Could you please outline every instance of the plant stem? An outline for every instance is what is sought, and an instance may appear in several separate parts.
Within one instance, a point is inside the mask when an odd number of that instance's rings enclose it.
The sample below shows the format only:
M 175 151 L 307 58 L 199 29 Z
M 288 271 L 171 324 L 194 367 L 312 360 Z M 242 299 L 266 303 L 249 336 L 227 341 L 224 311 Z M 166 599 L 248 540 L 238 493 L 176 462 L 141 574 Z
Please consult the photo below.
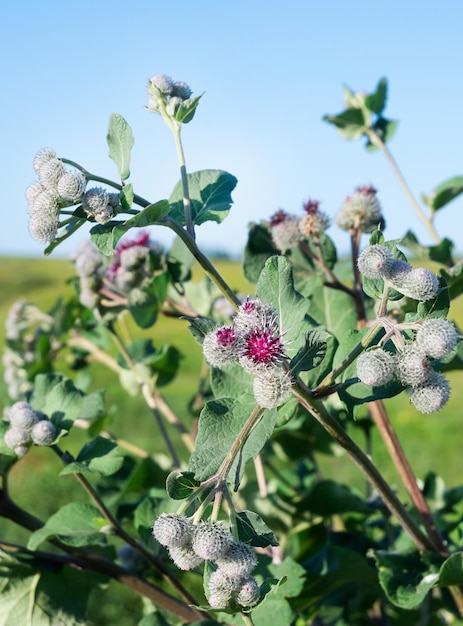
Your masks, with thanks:
M 182 228 L 180 224 L 169 216 L 165 216 L 158 221 L 159 224 L 162 224 L 172 229 L 184 243 L 206 273 L 235 308 L 239 307 L 241 303 L 235 293 L 228 285 L 205 255 L 200 251 L 191 235 Z
M 242 618 L 246 626 L 254 626 L 254 623 L 251 616 L 251 613 L 246 613 L 242 612 L 241 615 Z
M 313 399 L 300 381 L 292 389 L 298 400 L 349 455 L 371 483 L 392 513 L 398 520 L 406 532 L 411 536 L 418 548 L 433 551 L 434 547 L 430 540 L 420 529 L 376 468 L 364 453 L 337 422 L 328 412 L 322 402 Z
M 181 123 L 174 123 L 172 127 L 176 146 L 180 169 L 183 198 L 184 212 L 186 229 L 189 235 L 195 240 L 194 223 L 192 217 L 191 204 L 185 158 L 181 137 Z
M 373 129 L 368 129 L 365 133 L 373 145 L 379 148 L 385 156 L 396 176 L 403 191 L 411 205 L 421 221 L 422 221 L 428 230 L 436 245 L 440 244 L 441 240 L 434 227 L 432 220 L 425 215 L 420 206 L 414 197 L 397 163 L 386 145 Z
M 351 248 L 352 268 L 354 279 L 354 300 L 356 305 L 357 313 L 358 327 L 361 328 L 367 323 L 367 315 L 365 307 L 365 303 L 363 295 L 361 278 L 357 263 L 362 232 L 358 226 L 357 228 L 350 230 L 351 242 Z

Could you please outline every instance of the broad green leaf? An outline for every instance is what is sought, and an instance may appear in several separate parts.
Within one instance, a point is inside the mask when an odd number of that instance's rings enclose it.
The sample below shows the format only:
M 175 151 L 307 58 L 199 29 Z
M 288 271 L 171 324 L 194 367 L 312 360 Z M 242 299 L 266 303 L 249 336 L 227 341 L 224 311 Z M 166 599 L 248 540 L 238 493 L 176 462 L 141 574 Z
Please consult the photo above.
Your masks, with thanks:
M 44 526 L 40 529 L 36 531 L 30 536 L 27 549 L 34 550 L 42 543 L 49 538 L 56 538 L 67 545 L 77 547 L 92 545 L 106 545 L 106 536 L 100 530 L 106 522 L 102 517 L 100 512 L 95 506 L 88 504 L 75 502 L 65 505 L 49 518 Z
M 438 582 L 439 586 L 445 587 L 448 586 L 463 586 L 463 552 L 456 552 L 446 559 L 442 565 L 439 572 Z
M 83 403 L 84 395 L 82 392 L 75 388 L 71 380 L 65 378 L 58 374 L 42 374 L 37 376 L 34 382 L 34 390 L 30 402 L 34 409 L 39 410 L 47 415 L 58 429 L 69 430 L 72 426 L 73 421 L 81 416 L 81 408 Z M 84 416 L 88 410 L 84 409 Z
M 228 214 L 232 203 L 231 193 L 237 184 L 237 180 L 233 175 L 221 170 L 201 170 L 188 175 L 188 182 L 193 222 L 198 225 L 208 221 L 222 222 Z M 169 199 L 170 209 L 170 216 L 184 226 L 185 221 L 182 184 L 180 180 L 175 187 Z
M 60 475 L 65 475 L 75 473 L 84 473 L 97 474 L 101 476 L 110 476 L 121 469 L 124 459 L 117 444 L 105 438 L 98 436 L 86 444 L 80 451 L 75 461 L 68 464 L 61 470 Z
M 439 567 L 443 559 L 440 555 L 433 553 L 394 554 L 375 550 L 374 555 L 377 565 L 380 583 L 389 600 L 398 607 L 405 609 L 412 609 L 417 607 L 422 603 L 430 589 L 435 585 L 439 577 Z
M 131 209 L 133 204 L 134 195 L 133 186 L 131 182 L 122 188 L 120 202 L 125 212 Z
M 453 265 L 452 253 L 454 246 L 453 242 L 445 237 L 438 245 L 430 246 L 424 246 L 420 244 L 415 234 L 409 230 L 400 241 L 400 244 L 412 252 L 414 258 L 434 261 L 448 265 Z
M 144 616 L 140 622 L 138 622 L 137 626 L 170 626 L 170 625 L 166 618 L 160 613 L 151 613 L 148 615 Z M 216 622 L 211 622 L 212 626 L 216 624 Z M 202 622 L 196 624 L 203 624 Z M 194 624 L 189 625 L 194 626 Z M 204 624 L 207 624 L 205 621 Z
M 327 348 L 327 340 L 330 335 L 326 331 L 312 330 L 306 333 L 305 344 L 300 348 L 295 356 L 290 361 L 289 368 L 294 377 L 302 371 L 310 370 L 316 367 L 321 363 L 325 356 Z
M 364 111 L 358 108 L 350 108 L 337 115 L 327 115 L 323 116 L 323 120 L 334 125 L 339 134 L 346 139 L 358 139 L 364 134 L 369 126 L 369 120 L 365 119 Z
M 142 539 L 147 545 L 151 543 L 152 539 L 151 529 L 156 515 L 155 499 L 148 497 L 144 497 L 138 505 L 135 510 L 133 519 L 135 528 Z
M 222 370 L 217 368 L 211 368 L 211 387 L 215 398 L 228 397 L 239 397 L 242 393 L 252 394 L 253 377 L 238 364 L 234 364 L 227 367 Z
M 236 520 L 239 538 L 239 540 L 255 547 L 265 548 L 269 546 L 278 546 L 279 543 L 271 530 L 258 514 L 251 511 L 242 511 L 237 514 Z
M 175 470 L 168 475 L 166 482 L 166 490 L 169 497 L 175 500 L 182 500 L 188 497 L 200 486 L 200 482 L 195 479 L 194 473 L 186 471 Z
M 203 481 L 213 476 L 217 471 L 229 452 L 236 438 L 255 407 L 255 399 L 251 396 L 241 396 L 238 401 L 232 398 L 223 398 L 208 402 L 201 412 L 195 450 L 190 458 L 189 471 L 194 473 L 196 480 Z M 237 485 L 243 473 L 246 462 L 257 455 L 274 430 L 277 416 L 277 411 L 273 409 L 266 412 L 263 417 L 251 433 L 241 452 L 233 464 L 229 475 L 230 481 Z
M 257 283 L 260 274 L 265 265 L 266 261 L 272 256 L 276 256 L 280 253 L 273 244 L 270 232 L 266 227 L 260 224 L 251 224 L 248 235 L 248 239 L 245 247 L 243 259 L 243 272 L 247 280 L 253 284 Z
M 463 191 L 463 176 L 457 176 L 445 181 L 436 187 L 430 195 L 423 198 L 426 203 L 431 207 L 433 211 L 437 211 L 445 206 L 460 195 Z
M 167 200 L 161 200 L 157 202 L 149 205 L 133 217 L 125 221 L 111 221 L 105 224 L 100 224 L 96 225 L 90 230 L 91 240 L 97 246 L 101 253 L 107 256 L 111 256 L 120 238 L 131 228 L 144 228 L 157 223 L 163 217 L 169 213 L 169 204 Z
M 69 567 L 60 567 L 55 570 L 47 563 L 42 563 L 41 569 L 35 569 L 27 564 L 16 561 L 5 552 L 0 552 L 0 593 L 1 597 L 0 620 L 0 626 L 11 626 L 15 624 L 22 626 L 84 626 L 88 623 L 86 617 L 86 608 L 88 597 L 102 578 L 86 571 L 81 572 Z
M 113 113 L 110 117 L 107 135 L 107 141 L 109 149 L 109 156 L 114 161 L 118 168 L 119 173 L 121 180 L 126 180 L 130 175 L 130 153 L 134 143 L 133 133 L 127 121 L 119 114 Z
M 381 78 L 377 84 L 376 91 L 366 96 L 365 103 L 368 109 L 379 116 L 384 110 L 386 104 L 387 94 L 387 78 Z
M 300 507 L 301 511 L 309 511 L 316 515 L 327 516 L 344 513 L 349 511 L 366 514 L 371 513 L 374 509 L 358 495 L 357 495 L 347 486 L 331 480 L 323 480 L 313 485 L 308 494 L 301 500 Z
M 310 302 L 294 289 L 291 265 L 285 257 L 270 257 L 261 273 L 256 290 L 257 297 L 273 306 L 278 314 L 280 331 L 283 335 L 284 340 L 287 344 L 285 350 L 291 359 L 305 344 L 306 333 L 319 325 L 309 316 Z
M 191 267 L 194 261 L 194 257 L 179 237 L 176 237 L 173 242 L 169 251 L 166 257 L 168 271 L 172 278 L 172 281 L 181 283 L 191 279 Z

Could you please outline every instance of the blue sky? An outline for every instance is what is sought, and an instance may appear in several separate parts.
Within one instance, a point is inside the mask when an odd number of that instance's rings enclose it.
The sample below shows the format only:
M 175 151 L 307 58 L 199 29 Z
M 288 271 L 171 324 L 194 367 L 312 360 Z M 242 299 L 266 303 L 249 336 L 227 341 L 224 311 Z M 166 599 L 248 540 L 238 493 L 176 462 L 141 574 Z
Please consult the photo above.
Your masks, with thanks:
M 0 254 L 42 256 L 43 246 L 29 238 L 24 190 L 34 178 L 32 159 L 40 147 L 53 147 L 59 155 L 77 161 L 94 173 L 116 180 L 116 168 L 107 156 L 106 129 L 112 111 L 125 116 L 135 135 L 131 178 L 136 192 L 154 202 L 169 195 L 179 177 L 173 140 L 159 117 L 146 111 L 146 83 L 151 74 L 164 73 L 189 83 L 196 95 L 205 92 L 194 121 L 184 127 L 183 135 L 188 171 L 211 168 L 226 169 L 238 178 L 232 211 L 222 226 L 208 225 L 198 228 L 199 245 L 238 254 L 245 244 L 248 222 L 267 218 L 280 207 L 296 214 L 307 197 L 322 200 L 321 208 L 333 217 L 346 197 L 357 185 L 374 184 L 388 222 L 386 238 L 397 238 L 411 227 L 425 244 L 432 241 L 409 206 L 383 156 L 365 152 L 361 142 L 344 142 L 321 117 L 342 110 L 343 83 L 357 90 L 372 90 L 382 75 L 389 79 L 389 100 L 385 115 L 401 122 L 390 147 L 416 195 L 430 192 L 440 181 L 463 172 L 463 119 L 462 40 L 463 4 L 458 0 L 436 3 L 390 0 L 386 3 L 330 1 L 265 2 L 260 0 L 151 2 L 83 1 L 79 3 L 19 0 L 1 9 L 2 30 L 1 59 L 3 86 L 0 165 L 3 177 L 3 226 L 0 232 Z M 457 199 L 436 218 L 438 233 L 453 237 L 462 251 L 463 199 Z M 83 231 L 53 253 L 55 257 L 70 254 L 85 235 Z M 347 236 L 334 225 L 329 232 L 341 250 L 348 250 Z M 172 236 L 158 227 L 153 236 L 167 245 Z

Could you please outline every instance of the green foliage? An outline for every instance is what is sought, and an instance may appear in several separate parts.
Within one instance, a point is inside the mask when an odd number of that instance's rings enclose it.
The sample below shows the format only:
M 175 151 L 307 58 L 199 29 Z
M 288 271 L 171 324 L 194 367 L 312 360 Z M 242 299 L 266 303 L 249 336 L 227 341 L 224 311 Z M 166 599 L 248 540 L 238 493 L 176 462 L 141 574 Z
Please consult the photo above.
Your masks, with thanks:
M 245 276 L 257 289 L 237 279 L 236 265 L 208 260 L 185 227 L 185 205 L 190 200 L 193 223 L 222 222 L 230 211 L 236 178 L 223 170 L 204 170 L 187 175 L 179 126 L 192 120 L 202 96 L 169 101 L 182 86 L 161 75 L 156 78 L 165 91 L 158 97 L 158 113 L 174 134 L 182 174 L 169 199 L 150 202 L 137 195 L 129 179 L 133 134 L 126 120 L 113 113 L 107 135 L 109 150 L 123 184 L 87 175 L 119 192 L 119 216 L 105 224 L 94 224 L 80 205 L 63 207 L 69 223 L 45 249 L 50 252 L 88 219 L 95 247 L 76 259 L 67 294 L 41 301 L 41 309 L 19 302 L 8 316 L 5 365 L 10 398 L 31 404 L 7 408 L 0 424 L 0 515 L 8 526 L 0 551 L 1 626 L 14 622 L 42 626 L 116 623 L 123 614 L 131 626 L 176 626 L 181 623 L 275 625 L 320 623 L 340 626 L 405 625 L 420 620 L 431 625 L 456 622 L 463 615 L 461 534 L 463 527 L 463 489 L 459 484 L 448 489 L 434 471 L 425 476 L 422 501 L 393 435 L 389 413 L 420 472 L 459 457 L 458 440 L 444 435 L 457 421 L 448 407 L 442 415 L 449 425 L 419 416 L 407 404 L 403 386 L 394 378 L 385 386 L 370 386 L 358 381 L 356 359 L 366 350 L 380 347 L 398 355 L 427 318 L 459 319 L 454 300 L 463 292 L 463 265 L 453 261 L 454 243 L 433 232 L 434 215 L 463 192 L 460 176 L 445 181 L 423 200 L 430 210 L 428 224 L 436 244 L 423 247 L 411 230 L 402 239 L 386 240 L 383 231 L 372 232 L 369 243 L 387 246 L 396 260 L 406 260 L 402 247 L 439 274 L 440 292 L 432 299 L 419 303 L 390 288 L 388 280 L 359 277 L 357 260 L 362 234 L 360 222 L 350 228 L 352 258 L 339 260 L 333 240 L 324 232 L 327 221 L 315 202 L 305 204 L 302 218 L 291 214 L 290 249 L 282 255 L 273 242 L 281 213 L 250 227 L 243 263 Z M 346 110 L 324 118 L 346 139 L 366 137 L 366 148 L 385 151 L 397 124 L 384 116 L 389 89 L 384 77 L 370 94 L 345 89 Z M 218 610 L 207 583 L 239 551 L 235 567 L 244 567 L 247 551 L 257 548 L 258 566 L 249 558 L 249 572 L 228 574 L 236 584 Z M 30 444 L 30 425 L 17 432 L 13 422 L 32 408 L 57 427 L 57 439 L 50 447 Z M 226 326 L 216 350 L 232 350 L 233 365 L 209 368 L 200 349 L 209 331 Z M 10 268 L 4 292 L 11 295 L 16 287 L 40 297 L 46 284 L 33 266 L 29 273 Z M 213 560 L 198 564 L 197 526 L 211 530 L 211 541 L 225 541 L 227 552 Z M 450 353 L 421 365 L 453 377 L 463 366 L 462 343 Z M 177 238 L 166 253 L 142 229 L 154 226 L 172 228 Z M 238 292 L 248 293 L 246 321 L 233 315 L 239 301 L 225 281 L 231 279 Z M 242 583 L 260 593 L 251 602 L 237 593 Z M 364 480 L 351 471 L 347 453 L 371 484 L 364 496 Z M 266 403 L 264 384 L 277 400 L 270 411 L 255 404 Z M 456 415 L 462 392 L 456 384 L 450 403 Z M 395 463 L 407 480 L 396 486 Z M 381 440 L 393 451 L 394 464 L 386 457 Z M 133 240 L 120 239 L 132 228 L 137 234 Z M 66 452 L 56 442 L 66 436 Z M 215 522 L 226 528 L 224 540 Z M 229 541 L 246 543 L 229 549 Z M 429 447 L 424 431 L 433 433 Z M 207 615 L 191 607 L 207 607 Z

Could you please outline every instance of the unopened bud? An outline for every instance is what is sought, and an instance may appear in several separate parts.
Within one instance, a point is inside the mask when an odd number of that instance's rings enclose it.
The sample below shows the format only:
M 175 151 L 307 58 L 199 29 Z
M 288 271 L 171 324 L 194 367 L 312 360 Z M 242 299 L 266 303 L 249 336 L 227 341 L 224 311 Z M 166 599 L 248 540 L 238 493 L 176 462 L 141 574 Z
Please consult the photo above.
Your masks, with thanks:
M 182 570 L 191 570 L 199 566 L 204 560 L 196 554 L 193 550 L 190 545 L 188 545 L 183 547 L 171 546 L 168 548 L 169 554 L 172 560 L 177 567 Z
M 193 538 L 192 545 L 194 552 L 204 560 L 214 561 L 223 556 L 230 546 L 232 541 L 232 537 L 228 529 L 218 522 L 201 522 L 196 526 Z
M 169 547 L 183 547 L 191 544 L 194 528 L 190 520 L 183 516 L 176 514 L 166 513 L 162 513 L 155 522 L 152 529 L 152 533 L 156 540 L 162 545 Z
M 427 360 L 426 355 L 421 348 L 414 343 L 405 345 L 397 355 L 396 376 L 403 385 L 414 387 L 425 383 L 431 374 L 432 370 Z
M 396 276 L 390 279 L 394 288 L 405 296 L 422 302 L 430 300 L 434 298 L 438 295 L 440 288 L 439 281 L 437 275 L 425 268 L 417 268 L 400 276 Z
M 44 446 L 48 446 L 53 442 L 56 437 L 56 429 L 53 423 L 48 420 L 41 420 L 32 427 L 31 434 L 32 441 L 37 445 Z
M 384 277 L 387 273 L 393 261 L 392 254 L 388 247 L 378 244 L 377 244 L 366 247 L 359 256 L 358 261 L 358 267 L 360 271 L 366 278 L 373 279 L 379 279 Z
M 290 374 L 280 367 L 274 367 L 257 372 L 254 378 L 253 385 L 253 391 L 257 404 L 262 407 L 268 409 L 275 408 L 285 403 L 291 396 L 292 383 Z
M 440 410 L 447 402 L 450 396 L 450 387 L 446 378 L 442 375 L 433 371 L 425 383 L 412 389 L 410 393 L 410 399 L 417 410 L 424 414 L 429 414 Z
M 28 402 L 17 402 L 11 406 L 8 413 L 11 425 L 19 429 L 29 430 L 38 422 L 43 418 L 42 414 L 34 410 Z
M 246 576 L 241 582 L 241 586 L 236 596 L 236 602 L 243 607 L 250 607 L 255 605 L 259 602 L 260 598 L 260 589 L 256 579 L 252 576 Z
M 429 357 L 439 359 L 449 355 L 454 349 L 458 342 L 458 336 L 453 324 L 446 319 L 430 318 L 423 322 L 416 334 L 416 343 Z
M 381 348 L 377 348 L 366 352 L 359 356 L 356 363 L 357 375 L 362 383 L 375 387 L 384 385 L 391 381 L 394 377 L 397 363 L 397 359 L 395 355 Z
M 253 571 L 257 564 L 257 558 L 255 553 L 251 546 L 243 542 L 234 542 L 233 541 L 224 555 L 216 559 L 217 566 L 226 574 L 233 577 L 240 577 L 247 576 Z

